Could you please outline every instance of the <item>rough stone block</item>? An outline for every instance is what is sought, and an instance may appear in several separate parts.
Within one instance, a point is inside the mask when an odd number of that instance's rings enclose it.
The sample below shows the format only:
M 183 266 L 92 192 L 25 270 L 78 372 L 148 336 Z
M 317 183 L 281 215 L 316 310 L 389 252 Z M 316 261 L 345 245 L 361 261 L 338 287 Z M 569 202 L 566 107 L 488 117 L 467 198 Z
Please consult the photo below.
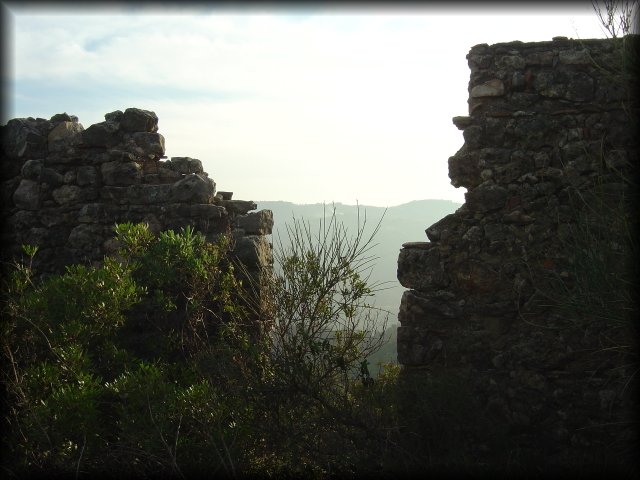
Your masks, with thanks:
M 477 85 L 472 88 L 470 96 L 473 98 L 486 97 L 492 97 L 501 96 L 505 94 L 505 89 L 504 85 L 502 81 L 498 79 L 492 79 L 480 85 Z
M 469 209 L 473 211 L 484 213 L 502 208 L 505 204 L 508 193 L 506 189 L 498 185 L 489 184 L 487 185 L 483 184 L 470 191 L 465 194 L 466 203 Z
M 17 208 L 27 210 L 38 210 L 40 199 L 40 186 L 38 182 L 26 179 L 22 179 L 19 184 L 13 195 L 13 202 Z
M 39 179 L 44 163 L 42 159 L 32 159 L 26 161 L 23 165 L 21 171 L 21 175 L 26 179 L 37 181 Z
M 94 199 L 98 196 L 95 190 L 88 188 L 82 188 L 75 185 L 64 185 L 59 188 L 52 191 L 52 195 L 54 200 L 60 205 L 65 205 L 76 204 L 85 201 Z
M 461 224 L 460 217 L 454 214 L 449 214 L 426 229 L 425 232 L 430 241 L 434 242 L 439 241 L 447 241 L 457 231 Z
M 398 317 L 399 322 L 403 325 L 408 326 L 412 325 L 439 329 L 450 327 L 453 321 L 460 318 L 463 312 L 460 300 L 456 298 L 452 292 L 445 290 L 436 290 L 428 292 L 421 292 L 414 290 L 408 290 L 403 293 L 400 305 Z
M 81 124 L 69 121 L 65 121 L 58 124 L 48 135 L 48 148 L 50 153 L 57 152 L 64 152 L 69 148 L 76 145 L 81 142 L 81 138 L 80 134 L 84 129 Z
M 400 250 L 398 261 L 397 277 L 402 286 L 418 290 L 425 290 L 433 288 L 445 288 L 449 283 L 449 279 L 446 273 L 437 248 L 435 248 L 435 244 L 429 244 L 429 249 L 415 248 L 404 248 Z
M 98 184 L 98 173 L 96 168 L 92 166 L 80 166 L 77 171 L 76 181 L 79 186 L 94 185 Z
M 71 248 L 82 250 L 91 249 L 102 245 L 105 232 L 105 227 L 100 225 L 88 224 L 80 224 L 71 230 L 68 240 L 68 243 Z
M 399 326 L 397 331 L 398 351 L 397 349 L 398 362 L 407 366 L 415 366 L 428 365 L 435 360 L 442 354 L 444 347 L 444 343 L 441 337 L 437 333 L 416 327 L 403 326 Z
M 124 186 L 139 183 L 142 178 L 142 170 L 141 165 L 136 162 L 117 162 L 107 162 L 102 164 L 101 167 L 102 181 L 104 185 Z
M 188 157 L 172 157 L 169 162 L 166 162 L 167 167 L 176 172 L 183 174 L 199 173 L 203 173 L 202 161 Z
M 582 65 L 594 63 L 590 56 L 588 50 L 584 49 L 582 50 L 563 50 L 558 53 L 558 60 L 560 64 L 569 65 Z
M 47 140 L 45 135 L 38 126 L 37 122 L 22 118 L 9 120 L 2 130 L 2 139 L 1 146 L 7 156 L 15 158 L 44 158 L 47 154 Z
M 237 238 L 233 252 L 237 259 L 250 269 L 253 269 L 259 266 L 264 267 L 270 267 L 273 263 L 273 259 L 272 248 L 266 237 L 258 235 L 250 235 Z
M 125 111 L 120 121 L 120 125 L 123 130 L 127 132 L 157 132 L 158 128 L 158 117 L 154 112 L 135 108 L 127 108 Z
M 141 148 L 145 155 L 160 157 L 165 154 L 165 139 L 161 134 L 148 132 L 138 132 L 133 134 L 133 139 L 137 146 Z
M 172 202 L 184 202 L 204 204 L 212 203 L 215 192 L 215 184 L 211 179 L 195 174 L 187 176 L 171 185 L 170 190 L 170 197 Z
M 117 134 L 117 125 L 109 122 L 103 122 L 92 125 L 83 131 L 81 133 L 82 144 L 86 147 L 107 148 L 114 146 L 118 143 L 119 140 Z
M 272 233 L 273 223 L 273 214 L 271 210 L 262 210 L 260 211 L 246 214 L 238 217 L 236 221 L 236 225 L 250 235 L 266 235 Z
M 211 204 L 196 204 L 190 206 L 189 211 L 189 216 L 195 218 L 211 219 L 216 218 L 220 218 L 226 216 L 227 212 L 223 207 Z

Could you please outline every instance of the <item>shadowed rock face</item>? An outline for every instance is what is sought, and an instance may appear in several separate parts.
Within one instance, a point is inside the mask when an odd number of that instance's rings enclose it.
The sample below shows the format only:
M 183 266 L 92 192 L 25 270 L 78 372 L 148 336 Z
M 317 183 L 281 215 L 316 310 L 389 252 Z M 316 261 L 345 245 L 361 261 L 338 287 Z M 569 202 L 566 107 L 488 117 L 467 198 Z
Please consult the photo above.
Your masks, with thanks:
M 614 71 L 620 52 L 612 40 L 556 40 L 549 42 L 478 45 L 470 49 L 469 116 L 454 117 L 453 122 L 464 134 L 465 144 L 449 161 L 451 184 L 468 188 L 465 205 L 425 230 L 430 242 L 405 243 L 398 259 L 398 279 L 406 289 L 399 310 L 398 359 L 407 375 L 426 370 L 465 377 L 485 414 L 496 413 L 509 431 L 527 432 L 516 441 L 550 459 L 588 447 L 596 451 L 617 436 L 613 430 L 589 430 L 588 425 L 627 421 L 631 402 L 622 386 L 629 376 L 622 367 L 611 362 L 605 367 L 574 352 L 601 349 L 597 332 L 606 330 L 606 325 L 593 324 L 588 336 L 559 313 L 539 306 L 542 279 L 562 279 L 570 289 L 575 250 L 572 246 L 579 215 L 577 198 L 586 199 L 594 189 L 603 192 L 629 189 L 623 178 L 637 174 L 638 144 L 630 125 L 630 115 L 637 117 L 637 98 L 621 94 L 631 91 Z M 616 173 L 602 165 L 620 162 Z M 616 397 L 603 408 L 603 398 Z M 591 367 L 598 375 L 585 373 Z
M 270 267 L 272 262 L 270 244 L 266 236 L 271 234 L 273 219 L 270 211 L 249 212 L 258 208 L 253 201 L 232 200 L 231 192 L 216 192 L 216 184 L 204 171 L 200 160 L 187 157 L 175 157 L 164 161 L 164 137 L 158 133 L 158 118 L 154 112 L 133 108 L 107 113 L 104 121 L 84 129 L 75 116 L 56 114 L 50 120 L 27 118 L 10 120 L 1 130 L 3 154 L 2 179 L 3 206 L 2 211 L 2 255 L 4 260 L 21 255 L 20 245 L 27 243 L 40 246 L 34 267 L 41 273 L 61 272 L 68 263 L 99 262 L 108 251 L 113 235 L 113 224 L 120 222 L 147 222 L 154 232 L 171 229 L 177 230 L 190 224 L 212 241 L 221 232 L 232 231 L 239 249 L 237 254 L 247 262 L 250 270 Z

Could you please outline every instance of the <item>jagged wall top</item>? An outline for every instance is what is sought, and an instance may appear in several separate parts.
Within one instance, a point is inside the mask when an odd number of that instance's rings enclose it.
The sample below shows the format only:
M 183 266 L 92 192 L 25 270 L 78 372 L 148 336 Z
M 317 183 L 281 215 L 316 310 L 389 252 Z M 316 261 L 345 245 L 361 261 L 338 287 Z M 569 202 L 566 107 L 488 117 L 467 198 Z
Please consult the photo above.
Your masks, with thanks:
M 165 161 L 165 139 L 158 131 L 158 118 L 154 112 L 135 108 L 107 113 L 104 121 L 84 129 L 76 117 L 65 113 L 55 115 L 49 119 L 19 118 L 10 120 L 2 129 L 3 160 L 2 165 L 3 221 L 3 258 L 20 255 L 20 245 L 27 243 L 39 245 L 38 265 L 42 271 L 60 271 L 65 264 L 86 261 L 99 261 L 112 247 L 113 225 L 117 222 L 147 222 L 154 232 L 191 225 L 212 240 L 223 231 L 232 230 L 236 239 L 238 256 L 257 265 L 270 263 L 270 246 L 264 235 L 270 234 L 273 220 L 270 210 L 248 213 L 258 207 L 253 201 L 233 200 L 231 192 L 216 192 L 216 184 L 204 170 L 200 160 L 187 157 L 174 157 Z

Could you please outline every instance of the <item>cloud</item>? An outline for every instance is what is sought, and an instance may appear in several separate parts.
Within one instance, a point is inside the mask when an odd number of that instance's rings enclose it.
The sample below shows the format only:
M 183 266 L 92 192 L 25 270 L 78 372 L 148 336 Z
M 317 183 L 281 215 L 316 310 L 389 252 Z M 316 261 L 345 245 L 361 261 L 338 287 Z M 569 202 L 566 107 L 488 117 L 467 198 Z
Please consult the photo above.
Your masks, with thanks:
M 465 16 L 446 10 L 333 9 L 251 10 L 246 13 L 204 4 L 196 10 L 114 7 L 107 10 L 77 11 L 13 8 L 14 21 L 12 106 L 18 115 L 47 117 L 63 111 L 78 115 L 84 127 L 102 120 L 104 113 L 133 106 L 155 111 L 160 119 L 160 132 L 166 136 L 168 155 L 199 157 L 221 189 L 236 191 L 236 198 L 285 199 L 298 202 L 327 200 L 392 205 L 420 198 L 444 198 L 461 201 L 464 190 L 450 187 L 446 161 L 462 144 L 462 134 L 450 123 L 453 116 L 466 114 L 469 71 L 465 57 L 471 46 L 485 42 L 549 40 L 556 35 L 574 36 L 569 17 L 584 37 L 593 37 L 593 15 L 587 7 L 584 15 L 500 15 L 494 9 Z

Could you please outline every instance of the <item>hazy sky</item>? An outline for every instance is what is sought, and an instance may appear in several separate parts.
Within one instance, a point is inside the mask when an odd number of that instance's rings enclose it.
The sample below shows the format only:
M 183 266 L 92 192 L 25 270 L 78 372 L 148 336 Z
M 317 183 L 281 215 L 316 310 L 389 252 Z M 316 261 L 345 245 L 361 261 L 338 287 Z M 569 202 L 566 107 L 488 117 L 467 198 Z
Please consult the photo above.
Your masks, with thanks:
M 298 203 L 335 202 L 381 206 L 391 206 L 419 199 L 447 199 L 463 202 L 465 189 L 451 187 L 446 162 L 463 144 L 462 133 L 451 123 L 451 117 L 467 114 L 469 70 L 465 56 L 474 44 L 514 41 L 544 41 L 556 36 L 599 39 L 605 36 L 589 1 L 554 5 L 548 2 L 517 7 L 509 3 L 491 5 L 443 3 L 435 7 L 343 7 L 296 4 L 277 7 L 220 8 L 204 2 L 185 6 L 169 2 L 166 7 L 86 3 L 66 9 L 60 4 L 4 2 L 4 45 L 7 64 L 3 67 L 5 104 L 3 124 L 12 117 L 48 117 L 61 112 L 77 115 L 85 128 L 103 120 L 106 112 L 134 107 L 155 111 L 159 118 L 159 132 L 166 137 L 166 155 L 199 158 L 219 190 L 234 192 L 234 198 L 248 200 L 285 200 Z

